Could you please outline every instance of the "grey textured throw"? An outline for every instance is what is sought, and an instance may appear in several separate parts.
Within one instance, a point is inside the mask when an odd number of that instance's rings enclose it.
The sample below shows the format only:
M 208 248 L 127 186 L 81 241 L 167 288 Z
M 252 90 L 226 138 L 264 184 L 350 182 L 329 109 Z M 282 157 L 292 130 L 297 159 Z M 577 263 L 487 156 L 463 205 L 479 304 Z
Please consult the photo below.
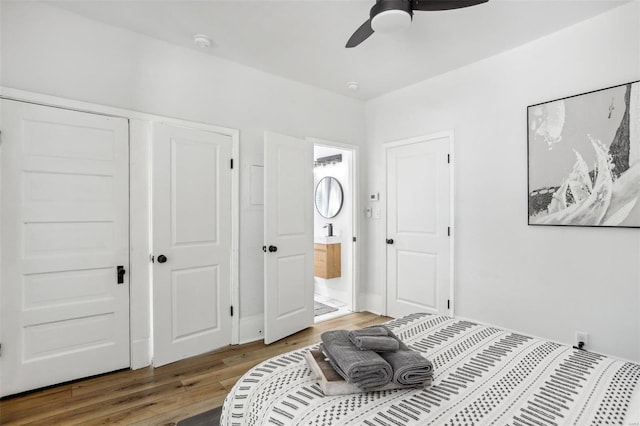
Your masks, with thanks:
M 380 355 L 375 352 L 369 351 L 361 351 L 351 343 L 348 337 L 348 332 L 344 330 L 336 330 L 322 333 L 321 337 L 322 343 L 319 347 L 327 357 L 333 367 L 347 382 L 352 383 L 364 390 L 372 389 L 383 386 L 391 381 L 393 375 L 393 371 L 390 365 Z
M 418 352 L 411 349 L 389 330 L 389 334 L 399 342 L 400 349 L 395 352 L 391 352 L 381 353 L 380 356 L 391 365 L 393 372 L 393 382 L 402 385 L 419 387 L 423 386 L 431 380 L 433 376 L 433 366 L 431 362 L 425 358 Z
M 377 352 L 382 352 L 397 351 L 399 348 L 399 343 L 397 338 L 389 336 L 389 331 L 386 327 L 380 326 L 373 326 L 357 330 L 355 330 L 348 332 L 348 336 L 351 342 L 361 350 L 369 350 Z

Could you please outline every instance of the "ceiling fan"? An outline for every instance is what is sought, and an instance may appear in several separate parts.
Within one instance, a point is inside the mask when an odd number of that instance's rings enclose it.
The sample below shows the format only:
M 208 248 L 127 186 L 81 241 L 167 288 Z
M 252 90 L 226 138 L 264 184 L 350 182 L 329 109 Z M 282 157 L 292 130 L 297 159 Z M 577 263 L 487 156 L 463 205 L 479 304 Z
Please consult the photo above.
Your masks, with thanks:
M 437 11 L 455 9 L 473 6 L 487 2 L 489 0 L 376 0 L 376 4 L 370 9 L 370 18 L 355 31 L 348 41 L 345 47 L 350 48 L 357 46 L 369 37 L 376 31 L 381 32 L 393 32 L 408 27 L 412 21 L 413 11 Z

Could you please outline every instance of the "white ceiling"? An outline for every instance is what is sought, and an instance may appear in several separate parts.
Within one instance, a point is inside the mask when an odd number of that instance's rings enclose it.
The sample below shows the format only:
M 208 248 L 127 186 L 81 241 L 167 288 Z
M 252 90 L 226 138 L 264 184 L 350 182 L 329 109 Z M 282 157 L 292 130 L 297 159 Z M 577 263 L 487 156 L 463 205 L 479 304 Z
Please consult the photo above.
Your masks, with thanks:
M 84 0 L 47 1 L 56 6 L 111 25 L 124 28 L 175 44 L 194 49 L 192 36 L 197 33 L 208 34 L 215 44 L 204 52 L 271 73 L 360 99 L 368 99 L 423 80 L 509 49 L 589 18 L 630 0 L 490 0 L 486 4 L 464 9 L 434 12 L 416 12 L 411 27 L 401 34 L 389 35 L 375 34 L 358 47 L 351 49 L 344 48 L 347 39 L 367 18 L 374 0 L 225 0 L 194 1 L 190 0 L 130 0 L 126 1 Z M 360 91 L 350 92 L 345 85 L 350 81 L 360 82 Z

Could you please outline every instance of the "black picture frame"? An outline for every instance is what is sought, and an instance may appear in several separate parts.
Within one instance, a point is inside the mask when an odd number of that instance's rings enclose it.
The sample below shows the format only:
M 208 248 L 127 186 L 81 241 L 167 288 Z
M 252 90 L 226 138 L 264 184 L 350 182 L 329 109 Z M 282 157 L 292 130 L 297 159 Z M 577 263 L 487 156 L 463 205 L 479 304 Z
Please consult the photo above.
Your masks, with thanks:
M 640 227 L 640 80 L 527 106 L 527 187 L 528 225 L 636 228 Z

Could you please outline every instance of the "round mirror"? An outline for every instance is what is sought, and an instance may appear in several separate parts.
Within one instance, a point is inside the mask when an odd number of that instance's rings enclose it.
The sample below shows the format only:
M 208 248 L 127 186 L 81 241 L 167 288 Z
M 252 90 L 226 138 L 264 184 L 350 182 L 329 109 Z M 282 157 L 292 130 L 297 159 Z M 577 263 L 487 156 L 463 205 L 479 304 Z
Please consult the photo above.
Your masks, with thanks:
M 317 185 L 315 191 L 315 206 L 320 215 L 326 218 L 334 218 L 340 211 L 343 204 L 343 191 L 340 183 L 336 178 L 328 176 L 320 180 Z

